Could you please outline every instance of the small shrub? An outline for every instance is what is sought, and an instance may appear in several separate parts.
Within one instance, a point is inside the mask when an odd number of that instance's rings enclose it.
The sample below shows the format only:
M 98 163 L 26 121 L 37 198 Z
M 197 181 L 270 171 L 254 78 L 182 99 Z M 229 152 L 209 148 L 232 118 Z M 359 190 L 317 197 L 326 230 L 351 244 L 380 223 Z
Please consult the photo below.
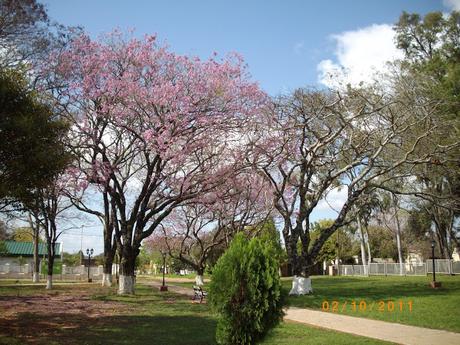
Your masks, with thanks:
M 254 344 L 265 336 L 268 330 L 278 324 L 282 318 L 283 314 L 282 308 L 283 298 L 280 279 L 278 274 L 279 264 L 276 258 L 275 249 L 270 242 L 255 238 L 248 241 L 242 233 L 234 238 L 230 247 L 218 261 L 214 269 L 210 289 L 209 300 L 212 307 L 219 315 L 216 336 L 218 344 L 247 345 Z

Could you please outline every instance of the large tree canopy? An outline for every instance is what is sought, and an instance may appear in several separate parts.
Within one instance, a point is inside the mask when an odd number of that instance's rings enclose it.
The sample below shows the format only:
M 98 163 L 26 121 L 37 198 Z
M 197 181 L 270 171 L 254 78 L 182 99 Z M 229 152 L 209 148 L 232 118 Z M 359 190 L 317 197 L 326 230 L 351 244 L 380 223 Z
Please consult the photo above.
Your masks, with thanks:
M 244 140 L 241 130 L 265 105 L 267 97 L 248 77 L 242 59 L 235 55 L 221 61 L 214 57 L 207 61 L 174 54 L 158 43 L 156 37 L 150 36 L 143 39 L 127 39 L 118 31 L 97 42 L 84 35 L 76 39 L 69 48 L 54 57 L 58 66 L 49 66 L 49 71 L 64 88 L 56 91 L 56 95 L 73 122 L 71 137 L 72 144 L 79 161 L 72 171 L 78 186 L 85 188 L 89 185 L 97 189 L 104 198 L 105 209 L 97 215 L 116 219 L 113 230 L 121 258 L 120 293 L 131 293 L 135 259 L 139 253 L 142 240 L 148 237 L 171 212 L 183 203 L 209 195 L 212 190 L 234 176 L 234 172 L 241 168 L 242 156 L 241 144 Z
M 374 88 L 348 89 L 344 92 L 322 92 L 307 90 L 298 90 L 292 95 L 281 100 L 260 126 L 258 139 L 253 144 L 253 149 L 248 154 L 272 186 L 275 207 L 283 226 L 282 230 L 288 256 L 294 275 L 307 277 L 327 240 L 335 231 L 353 221 L 358 211 L 356 207 L 362 196 L 375 190 L 393 188 L 395 180 L 410 180 L 413 170 L 419 166 L 425 166 L 444 149 L 436 145 L 420 149 L 429 139 L 435 129 L 432 120 L 437 104 L 417 96 L 411 89 L 395 89 L 391 92 L 374 86 Z M 347 190 L 345 203 L 336 207 L 337 218 L 316 237 L 312 238 L 310 221 L 312 213 L 337 187 Z M 297 289 L 291 293 L 305 293 Z
M 423 17 L 417 14 L 409 14 L 404 12 L 395 26 L 397 46 L 405 52 L 405 58 L 401 63 L 401 74 L 405 80 L 411 80 L 411 87 L 417 90 L 418 97 L 438 103 L 432 119 L 437 128 L 422 149 L 427 150 L 436 145 L 449 149 L 442 154 L 434 158 L 434 163 L 429 168 L 424 167 L 413 172 L 418 179 L 418 191 L 424 200 L 416 200 L 416 208 L 426 213 L 430 217 L 443 257 L 450 258 L 454 244 L 460 251 L 460 244 L 459 231 L 454 228 L 460 213 L 460 72 L 460 12 L 454 11 L 447 16 L 439 12 L 429 13 Z
M 1 136 L 0 145 L 0 198 L 4 206 L 8 201 L 19 202 L 25 202 L 29 201 L 35 189 L 46 186 L 63 167 L 66 161 L 66 157 L 61 139 L 67 128 L 64 122 L 56 120 L 50 107 L 39 101 L 37 94 L 26 89 L 26 82 L 19 71 L 3 70 L 0 73 L 0 132 Z

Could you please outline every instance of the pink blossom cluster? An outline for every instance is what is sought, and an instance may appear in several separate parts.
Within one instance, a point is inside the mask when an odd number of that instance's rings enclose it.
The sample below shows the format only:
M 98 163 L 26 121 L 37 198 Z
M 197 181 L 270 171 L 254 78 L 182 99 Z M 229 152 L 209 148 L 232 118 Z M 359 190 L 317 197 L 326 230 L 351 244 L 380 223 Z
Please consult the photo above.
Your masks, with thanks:
M 241 161 L 241 150 L 224 139 L 232 131 L 241 130 L 242 124 L 261 113 L 268 103 L 268 97 L 249 77 L 243 59 L 235 53 L 219 61 L 215 55 L 207 60 L 175 54 L 158 42 L 156 36 L 147 36 L 142 39 L 126 38 L 117 30 L 95 42 L 85 35 L 74 40 L 69 48 L 55 56 L 57 63 L 53 71 L 66 87 L 62 91 L 62 95 L 72 106 L 77 124 L 74 129 L 80 133 L 75 134 L 81 146 L 90 145 L 92 158 L 85 168 L 89 181 L 99 183 L 107 182 L 113 172 L 122 171 L 127 162 L 123 157 L 129 146 L 131 155 L 135 149 L 151 157 L 159 156 L 166 163 L 162 168 L 162 179 L 169 185 L 179 189 L 196 189 L 197 185 L 211 187 L 215 180 L 228 175 L 230 170 L 235 169 L 235 161 Z M 224 150 L 228 161 L 220 159 Z

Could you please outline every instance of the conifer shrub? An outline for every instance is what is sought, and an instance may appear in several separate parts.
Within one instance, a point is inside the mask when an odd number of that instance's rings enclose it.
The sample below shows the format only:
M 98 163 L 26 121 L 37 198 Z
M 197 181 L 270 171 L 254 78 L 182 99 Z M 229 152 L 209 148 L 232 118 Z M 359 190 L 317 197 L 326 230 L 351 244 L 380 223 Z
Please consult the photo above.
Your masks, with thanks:
M 210 286 L 209 301 L 213 309 L 219 316 L 216 334 L 217 343 L 224 345 L 247 345 L 254 344 L 263 338 L 268 331 L 279 323 L 283 315 L 282 309 L 284 296 L 278 271 L 279 264 L 273 243 L 257 238 L 247 240 L 243 234 L 238 234 L 233 240 L 229 248 L 218 261 L 214 269 Z

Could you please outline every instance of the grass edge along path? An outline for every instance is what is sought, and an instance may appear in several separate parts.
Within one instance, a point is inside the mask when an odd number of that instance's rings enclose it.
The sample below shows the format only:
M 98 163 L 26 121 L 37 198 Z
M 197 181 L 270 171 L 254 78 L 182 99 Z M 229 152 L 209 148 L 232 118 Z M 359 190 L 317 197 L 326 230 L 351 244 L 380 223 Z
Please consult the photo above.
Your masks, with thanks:
M 291 307 L 287 309 L 285 319 L 319 327 L 352 334 L 406 345 L 430 345 L 435 344 L 452 345 L 456 345 L 460 344 L 460 333 L 456 333 L 442 330 L 437 330 L 375 320 L 331 313 L 313 310 Z
M 433 289 L 428 286 L 432 276 L 408 277 L 374 277 L 348 277 L 341 276 L 337 277 L 317 276 L 312 277 L 313 294 L 301 296 L 289 296 L 287 306 L 326 311 L 335 314 L 354 316 L 426 328 L 446 330 L 460 333 L 460 280 L 460 276 L 440 276 L 436 279 L 442 282 L 442 287 L 438 289 Z M 283 279 L 283 288 L 288 289 L 291 285 L 291 281 Z

